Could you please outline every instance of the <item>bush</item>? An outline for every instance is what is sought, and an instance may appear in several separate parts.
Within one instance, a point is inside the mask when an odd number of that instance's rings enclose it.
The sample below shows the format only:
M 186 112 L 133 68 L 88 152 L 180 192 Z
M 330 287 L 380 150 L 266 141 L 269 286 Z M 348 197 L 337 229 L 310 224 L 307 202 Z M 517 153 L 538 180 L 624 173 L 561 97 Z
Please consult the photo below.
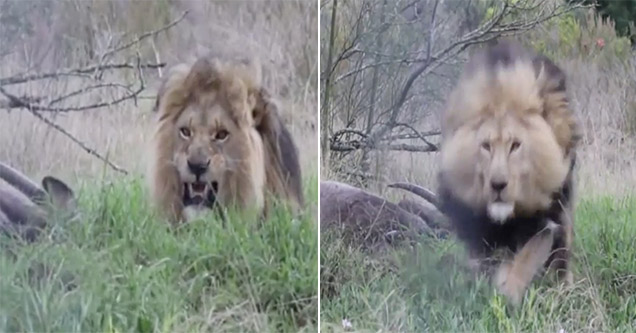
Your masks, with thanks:
M 587 5 L 595 5 L 596 12 L 601 15 L 604 20 L 608 18 L 615 22 L 615 30 L 618 35 L 629 38 L 632 43 L 636 42 L 636 30 L 635 26 L 636 22 L 636 0 L 568 0 L 571 2 L 578 2 Z

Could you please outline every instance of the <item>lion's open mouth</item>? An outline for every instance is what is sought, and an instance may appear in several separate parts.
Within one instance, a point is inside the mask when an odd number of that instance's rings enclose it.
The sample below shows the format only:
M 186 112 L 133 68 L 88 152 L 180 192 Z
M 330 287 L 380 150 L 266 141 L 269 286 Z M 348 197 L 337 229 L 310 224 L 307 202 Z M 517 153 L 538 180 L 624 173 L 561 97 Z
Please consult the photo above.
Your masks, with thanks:
M 210 182 L 208 183 L 204 182 L 184 183 L 184 189 L 183 200 L 185 206 L 196 205 L 198 206 L 203 205 L 212 208 L 216 200 L 216 194 L 218 190 L 218 182 Z

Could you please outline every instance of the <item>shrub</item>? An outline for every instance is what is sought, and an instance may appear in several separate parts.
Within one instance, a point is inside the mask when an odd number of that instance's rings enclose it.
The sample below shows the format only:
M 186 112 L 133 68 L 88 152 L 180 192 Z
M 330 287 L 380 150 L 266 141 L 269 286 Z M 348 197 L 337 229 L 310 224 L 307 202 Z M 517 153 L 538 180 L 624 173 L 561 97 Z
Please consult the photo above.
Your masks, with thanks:
M 601 15 L 605 19 L 610 19 L 615 22 L 615 30 L 618 35 L 631 39 L 632 43 L 636 42 L 636 30 L 634 25 L 636 24 L 636 0 L 569 0 L 569 2 L 575 2 L 582 3 L 586 5 L 594 5 L 597 13 Z

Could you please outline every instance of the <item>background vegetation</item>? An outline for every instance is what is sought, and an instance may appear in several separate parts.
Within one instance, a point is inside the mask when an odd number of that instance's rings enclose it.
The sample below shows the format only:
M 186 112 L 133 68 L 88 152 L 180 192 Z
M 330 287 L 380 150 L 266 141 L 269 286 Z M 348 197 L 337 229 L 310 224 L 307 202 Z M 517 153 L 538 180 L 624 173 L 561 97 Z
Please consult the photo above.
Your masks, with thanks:
M 633 197 L 622 199 L 610 197 L 581 200 L 577 213 L 574 269 L 575 283 L 569 287 L 557 288 L 549 276 L 534 283 L 527 293 L 523 304 L 517 309 L 508 307 L 504 298 L 495 292 L 483 277 L 475 279 L 462 263 L 466 258 L 462 247 L 452 240 L 422 239 L 418 246 L 369 255 L 344 244 L 334 235 L 320 237 L 322 245 L 321 250 L 321 332 L 359 332 L 632 332 L 636 323 L 636 281 L 633 274 L 635 254 L 633 249 L 636 232 L 633 221 L 636 216 L 636 201 Z
M 315 331 L 317 323 L 317 130 L 317 5 L 312 1 L 255 1 L 251 2 L 83 0 L 55 1 L 0 1 L 0 159 L 37 180 L 49 173 L 73 185 L 80 198 L 80 219 L 65 223 L 59 222 L 41 242 L 27 246 L 2 237 L 3 252 L 0 256 L 0 331 L 144 331 Z M 265 85 L 280 99 L 282 115 L 299 147 L 308 209 L 295 219 L 281 206 L 263 225 L 234 218 L 224 225 L 200 221 L 174 231 L 148 208 L 144 179 L 153 119 L 151 111 L 160 80 L 169 66 L 218 50 L 253 54 L 263 63 Z M 77 70 L 113 64 L 131 64 L 130 68 L 111 70 Z M 54 73 L 47 79 L 14 81 Z M 96 104 L 107 105 L 80 111 L 75 109 Z M 111 103 L 127 95 L 133 96 L 117 103 Z M 166 67 L 144 65 L 166 63 Z M 127 176 L 113 167 L 127 171 Z
M 636 21 L 636 1 L 632 0 L 613 1 L 609 0 L 571 0 L 569 1 L 581 2 L 587 5 L 592 5 L 598 14 L 600 14 L 603 19 L 609 19 L 615 22 L 615 29 L 618 35 L 630 38 L 632 42 L 636 42 L 636 31 L 635 27 Z
M 100 188 L 83 187 L 80 203 L 82 214 L 78 219 L 68 222 L 58 221 L 45 238 L 36 243 L 27 245 L 0 235 L 3 252 L 0 256 L 0 332 L 13 332 L 277 332 L 316 331 L 318 305 L 316 292 L 318 283 L 317 231 L 314 215 L 310 210 L 296 219 L 282 207 L 274 211 L 271 217 L 261 224 L 239 218 L 239 214 L 230 214 L 227 223 L 210 223 L 210 219 L 200 219 L 175 230 L 165 221 L 157 218 L 147 204 L 145 185 L 131 176 Z M 305 184 L 308 205 L 317 205 L 317 179 L 309 177 Z
M 126 170 L 139 174 L 145 171 L 146 151 L 150 136 L 151 112 L 160 79 L 169 66 L 209 53 L 221 50 L 245 53 L 256 56 L 263 63 L 265 84 L 281 99 L 283 116 L 294 136 L 301 134 L 307 140 L 298 140 L 302 165 L 317 172 L 315 162 L 317 158 L 316 140 L 312 140 L 317 122 L 317 43 L 310 42 L 317 37 L 317 9 L 313 1 L 261 1 L 244 3 L 193 1 L 127 1 L 123 0 L 95 1 L 22 1 L 2 0 L 0 4 L 0 40 L 2 44 L 0 74 L 2 79 L 29 74 L 37 74 L 110 62 L 136 63 L 138 55 L 141 63 L 167 63 L 164 68 L 143 70 L 146 88 L 137 97 L 119 104 L 85 112 L 40 112 L 60 125 L 76 138 Z M 0 110 L 0 158 L 34 176 L 52 173 L 60 176 L 80 179 L 102 173 L 105 166 L 59 133 L 22 109 Z M 35 97 L 47 106 L 51 98 L 96 84 L 119 84 L 124 89 L 139 86 L 139 75 L 132 69 L 99 73 L 95 75 L 69 75 L 4 87 L 13 95 Z M 65 102 L 64 107 L 74 107 L 111 99 L 122 95 L 122 91 L 107 87 L 81 94 Z M 187 11 L 185 18 L 173 27 L 118 53 L 111 54 L 112 50 L 177 20 Z M 113 171 L 106 167 L 107 175 Z
M 415 248 L 385 249 L 368 253 L 327 231 L 321 231 L 321 327 L 337 331 L 552 331 L 556 332 L 603 331 L 630 331 L 636 323 L 633 298 L 628 291 L 636 288 L 630 269 L 633 243 L 636 233 L 630 222 L 634 214 L 633 188 L 636 183 L 635 153 L 636 95 L 636 57 L 628 35 L 618 28 L 618 24 L 592 8 L 575 7 L 578 3 L 554 0 L 470 1 L 401 1 L 365 0 L 344 2 L 332 0 L 323 3 L 321 9 L 321 119 L 322 179 L 334 179 L 364 188 L 390 199 L 405 196 L 417 198 L 385 187 L 391 182 L 406 181 L 436 189 L 439 116 L 462 66 L 473 51 L 502 31 L 530 47 L 549 56 L 566 72 L 571 103 L 583 127 L 584 135 L 577 159 L 577 213 L 574 269 L 576 283 L 570 288 L 558 288 L 548 281 L 539 281 L 529 292 L 521 309 L 509 309 L 486 282 L 476 281 L 464 269 L 465 256 L 462 247 L 453 240 L 424 239 Z

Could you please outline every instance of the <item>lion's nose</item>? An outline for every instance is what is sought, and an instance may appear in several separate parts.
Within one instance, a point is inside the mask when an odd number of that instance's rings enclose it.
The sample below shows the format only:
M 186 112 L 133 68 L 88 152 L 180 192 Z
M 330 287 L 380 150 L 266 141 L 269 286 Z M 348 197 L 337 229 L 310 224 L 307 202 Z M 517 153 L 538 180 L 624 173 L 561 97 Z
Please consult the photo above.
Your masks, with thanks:
M 210 161 L 208 160 L 207 162 L 203 163 L 194 163 L 190 161 L 187 162 L 189 170 L 194 174 L 197 178 L 207 171 Z
M 506 181 L 494 180 L 492 181 L 491 182 L 491 186 L 495 191 L 500 192 L 507 186 L 507 182 Z

